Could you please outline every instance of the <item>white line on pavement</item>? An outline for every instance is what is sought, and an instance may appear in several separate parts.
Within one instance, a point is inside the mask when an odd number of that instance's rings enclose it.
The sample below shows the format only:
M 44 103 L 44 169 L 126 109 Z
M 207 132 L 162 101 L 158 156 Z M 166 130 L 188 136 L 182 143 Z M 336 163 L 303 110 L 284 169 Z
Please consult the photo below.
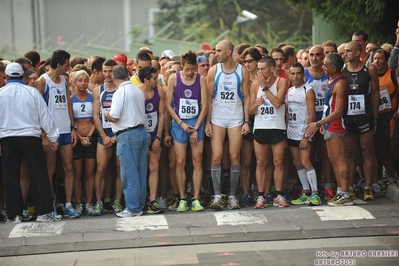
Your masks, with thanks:
M 158 214 L 156 215 L 152 215 L 136 217 L 126 218 L 119 218 L 116 222 L 116 230 L 119 231 L 125 231 L 146 230 L 150 230 L 169 229 L 167 220 L 166 219 L 164 215 Z
M 36 222 L 31 222 L 25 223 L 26 222 L 22 223 L 16 224 L 12 230 L 9 235 L 9 238 L 26 237 L 49 236 L 53 236 L 60 235 L 62 234 L 63 226 L 67 223 L 65 222 L 44 223 Z
M 236 225 L 257 224 L 264 224 L 268 222 L 267 218 L 263 213 L 259 212 L 233 211 L 235 212 L 217 212 L 213 213 L 216 219 L 217 223 L 218 226 L 225 225 Z
M 303 208 L 309 208 L 311 209 L 320 217 L 321 221 L 344 220 L 370 219 L 376 219 L 370 212 L 360 207 L 356 206 L 328 207 L 330 206 L 316 206 L 314 207 L 300 207 Z

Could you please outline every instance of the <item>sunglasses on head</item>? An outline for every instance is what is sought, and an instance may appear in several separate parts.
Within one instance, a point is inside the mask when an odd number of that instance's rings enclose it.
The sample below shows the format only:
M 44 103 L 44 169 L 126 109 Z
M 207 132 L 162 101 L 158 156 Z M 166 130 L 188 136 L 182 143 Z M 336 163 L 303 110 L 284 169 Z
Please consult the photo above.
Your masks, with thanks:
M 251 63 L 256 59 L 245 59 L 247 60 L 243 60 L 243 63 Z

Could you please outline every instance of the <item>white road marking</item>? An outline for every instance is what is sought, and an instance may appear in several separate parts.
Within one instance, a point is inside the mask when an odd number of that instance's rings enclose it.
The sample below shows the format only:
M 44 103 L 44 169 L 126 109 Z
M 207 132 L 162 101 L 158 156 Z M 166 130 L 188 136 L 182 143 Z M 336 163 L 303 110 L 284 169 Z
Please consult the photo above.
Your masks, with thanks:
M 146 230 L 150 230 L 169 229 L 167 220 L 166 219 L 164 215 L 156 214 L 158 215 L 152 215 L 136 217 L 126 218 L 119 218 L 116 222 L 116 230 L 119 231 L 127 231 Z
M 26 237 L 49 236 L 53 236 L 60 235 L 62 234 L 63 226 L 67 223 L 65 222 L 43 223 L 37 222 L 33 222 L 25 223 L 26 222 L 22 223 L 16 224 L 12 230 L 9 235 L 9 238 Z
M 315 206 L 313 207 L 301 207 L 304 208 L 309 208 L 311 209 L 320 217 L 321 221 L 345 220 L 371 219 L 376 219 L 370 212 L 360 207 L 356 206 L 343 206 L 339 207 L 319 206 Z
M 217 223 L 218 226 L 225 225 L 236 225 L 257 224 L 264 224 L 268 222 L 268 221 L 266 217 L 263 213 L 259 212 L 234 211 L 232 212 L 217 212 L 213 213 L 216 219 Z

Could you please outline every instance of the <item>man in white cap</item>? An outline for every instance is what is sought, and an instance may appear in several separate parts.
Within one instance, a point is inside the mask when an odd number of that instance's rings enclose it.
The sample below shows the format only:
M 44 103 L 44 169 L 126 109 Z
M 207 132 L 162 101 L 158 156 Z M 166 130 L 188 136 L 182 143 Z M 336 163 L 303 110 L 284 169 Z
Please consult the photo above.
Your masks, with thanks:
M 174 55 L 174 52 L 171 50 L 164 50 L 161 55 L 161 57 L 169 57 L 171 60 Z
M 7 83 L 0 91 L 0 112 L 2 115 L 0 122 L 0 138 L 6 201 L 7 207 L 8 223 L 20 223 L 24 204 L 20 187 L 20 171 L 22 156 L 24 156 L 28 167 L 28 170 L 31 181 L 30 185 L 37 215 L 37 221 L 45 222 L 58 221 L 62 218 L 53 214 L 53 202 L 47 170 L 46 163 L 45 154 L 40 136 L 42 132 L 41 128 L 45 131 L 50 142 L 50 148 L 55 152 L 58 148 L 58 139 L 59 135 L 58 130 L 44 100 L 39 91 L 32 87 L 25 85 L 22 80 L 24 72 L 22 66 L 17 63 L 11 63 L 7 65 L 5 72 L 8 77 Z

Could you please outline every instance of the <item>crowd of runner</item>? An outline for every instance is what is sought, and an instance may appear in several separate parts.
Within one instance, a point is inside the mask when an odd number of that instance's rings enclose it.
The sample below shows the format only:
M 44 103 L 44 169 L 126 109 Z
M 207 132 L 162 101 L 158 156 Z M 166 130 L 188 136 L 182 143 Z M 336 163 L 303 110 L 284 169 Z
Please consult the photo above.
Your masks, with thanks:
M 58 49 L 46 60 L 41 59 L 38 51 L 29 51 L 20 58 L 0 61 L 0 99 L 6 119 L 0 119 L 1 156 L 3 164 L 0 193 L 1 219 L 14 223 L 32 219 L 36 215 L 38 221 L 59 221 L 61 217 L 100 216 L 106 212 L 113 213 L 118 217 L 132 217 L 169 211 L 202 211 L 208 207 L 215 210 L 230 209 L 252 206 L 258 210 L 268 206 L 287 207 L 291 204 L 321 205 L 324 199 L 329 206 L 346 206 L 354 204 L 354 199 L 370 200 L 382 196 L 388 185 L 396 185 L 399 168 L 398 70 L 399 32 L 397 28 L 395 45 L 371 43 L 365 31 L 354 32 L 350 41 L 340 44 L 329 41 L 302 49 L 283 43 L 269 50 L 261 45 L 240 44 L 235 46 L 228 40 L 220 41 L 212 51 L 188 51 L 180 56 L 168 49 L 156 56 L 149 48 L 142 47 L 132 59 L 122 53 L 110 58 L 95 55 L 86 59 Z M 48 125 L 37 122 L 35 135 L 28 125 L 18 127 L 13 120 L 19 113 L 34 113 L 24 96 L 10 96 L 13 90 L 29 90 L 33 87 L 42 95 Z M 40 173 L 32 165 L 32 154 L 20 153 L 11 155 L 15 136 L 39 138 L 45 159 L 46 182 L 31 176 Z M 132 154 L 133 162 L 126 159 L 127 146 L 141 145 L 147 141 L 136 141 L 142 129 L 150 139 L 144 154 Z M 136 132 L 132 140 L 126 140 L 127 132 Z M 48 187 L 52 194 L 42 192 L 40 186 Z M 134 91 L 138 96 L 124 95 L 128 91 Z M 52 214 L 47 214 L 48 207 L 51 200 Z

